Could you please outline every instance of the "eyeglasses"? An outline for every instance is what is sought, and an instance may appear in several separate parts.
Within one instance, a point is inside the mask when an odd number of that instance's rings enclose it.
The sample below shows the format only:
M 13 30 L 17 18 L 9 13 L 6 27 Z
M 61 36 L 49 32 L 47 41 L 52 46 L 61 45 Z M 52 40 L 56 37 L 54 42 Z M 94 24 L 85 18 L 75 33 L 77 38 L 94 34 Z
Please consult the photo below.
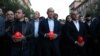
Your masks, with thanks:
M 15 15 L 13 14 L 6 14 L 9 15 Z
M 55 12 L 53 11 L 48 11 L 51 12 Z

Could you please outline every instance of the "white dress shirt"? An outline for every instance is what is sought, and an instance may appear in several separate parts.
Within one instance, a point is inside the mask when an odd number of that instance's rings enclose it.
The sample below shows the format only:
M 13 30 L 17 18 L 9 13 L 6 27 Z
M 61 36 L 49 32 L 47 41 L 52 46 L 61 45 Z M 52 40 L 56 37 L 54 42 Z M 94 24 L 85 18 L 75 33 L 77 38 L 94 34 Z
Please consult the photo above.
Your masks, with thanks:
M 80 28 L 79 24 L 79 21 L 77 20 L 78 21 L 73 21 L 74 24 L 77 30 L 78 32 Z
M 34 29 L 35 27 L 34 32 L 35 37 L 38 37 L 38 33 L 39 25 L 39 20 L 35 20 L 34 23 L 34 27 L 35 25 Z
M 91 24 L 91 21 L 87 22 L 88 26 L 92 25 Z
M 54 31 L 54 21 L 55 20 L 51 19 L 48 18 L 49 29 L 50 31 Z

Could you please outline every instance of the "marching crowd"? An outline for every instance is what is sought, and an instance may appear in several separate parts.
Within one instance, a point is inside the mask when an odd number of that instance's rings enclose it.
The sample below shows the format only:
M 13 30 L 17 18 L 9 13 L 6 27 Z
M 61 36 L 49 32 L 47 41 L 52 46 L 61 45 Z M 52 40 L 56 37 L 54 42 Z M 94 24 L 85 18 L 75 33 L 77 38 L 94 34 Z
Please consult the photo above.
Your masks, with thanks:
M 65 24 L 64 24 L 59 21 L 58 20 L 58 14 L 56 13 L 54 13 L 54 9 L 50 7 L 50 8 L 47 9 L 47 13 L 48 17 L 47 18 L 43 17 L 40 17 L 40 13 L 37 11 L 34 12 L 34 14 L 30 20 L 27 16 L 26 18 L 25 12 L 21 9 L 16 10 L 16 12 L 9 10 L 4 14 L 2 9 L 0 7 L 0 56 L 100 56 L 100 35 L 100 10 L 98 10 L 98 15 L 96 16 L 92 16 L 92 14 L 87 13 L 85 17 L 81 16 L 80 15 L 77 11 L 74 11 L 70 13 L 71 14 L 66 17 L 66 21 Z

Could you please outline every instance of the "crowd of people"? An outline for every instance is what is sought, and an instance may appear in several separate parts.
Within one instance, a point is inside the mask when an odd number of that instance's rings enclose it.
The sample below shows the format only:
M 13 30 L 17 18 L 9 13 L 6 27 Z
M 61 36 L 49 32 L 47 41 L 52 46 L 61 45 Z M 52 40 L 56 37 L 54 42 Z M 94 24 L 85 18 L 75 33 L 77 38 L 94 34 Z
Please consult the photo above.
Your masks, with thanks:
M 15 14 L 12 10 L 9 10 L 4 14 L 2 9 L 0 7 L 0 56 L 100 56 L 100 35 L 100 11 L 98 11 L 98 15 L 97 16 L 93 16 L 90 14 L 86 14 L 86 16 L 80 16 L 80 14 L 76 11 L 71 12 L 66 18 L 66 20 L 65 24 L 58 21 L 58 14 L 54 12 L 54 9 L 50 7 L 50 8 L 47 9 L 47 13 L 48 17 L 47 18 L 43 17 L 40 17 L 40 13 L 39 11 L 35 11 L 34 14 L 30 20 L 28 17 L 24 17 L 26 16 L 24 11 L 21 9 L 16 10 Z

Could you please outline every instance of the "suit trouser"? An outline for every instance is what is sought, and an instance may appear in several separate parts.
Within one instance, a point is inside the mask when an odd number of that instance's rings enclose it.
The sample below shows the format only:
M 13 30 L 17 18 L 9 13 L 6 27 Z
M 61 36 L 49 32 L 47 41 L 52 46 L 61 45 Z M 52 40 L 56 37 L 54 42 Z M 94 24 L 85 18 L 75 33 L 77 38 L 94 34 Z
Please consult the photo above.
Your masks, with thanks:
M 3 51 L 1 52 L 3 52 L 3 56 L 10 56 L 11 49 L 10 44 L 11 46 L 11 41 L 10 36 L 9 38 L 6 34 L 3 38 L 3 43 L 2 41 L 3 46 L 2 44 L 3 48 L 2 47 Z M 0 50 L 1 50 L 1 49 L 0 48 Z M 5 55 L 5 53 L 6 53 L 6 54 Z
M 85 46 L 81 47 L 76 44 L 77 45 L 74 45 L 70 46 L 70 56 L 87 56 L 86 46 L 85 48 Z
M 33 38 L 35 39 L 31 40 L 31 56 L 42 56 L 41 51 L 42 53 L 41 47 L 41 43 L 40 45 L 41 40 L 37 38 Z
M 97 42 L 94 38 L 93 40 L 92 38 L 88 40 L 88 46 L 87 44 L 88 48 L 87 46 L 89 56 L 100 56 L 100 45 L 99 41 Z
M 2 40 L 4 39 L 0 38 L 0 56 L 4 56 L 4 44 Z
M 93 56 L 100 56 L 100 43 L 95 43 L 93 46 Z
M 87 44 L 86 44 L 88 56 L 93 56 L 93 41 L 92 37 L 87 37 Z
M 43 44 L 44 54 L 43 56 L 61 56 L 60 50 L 59 41 L 57 41 L 53 40 L 55 41 L 46 40 L 48 39 L 44 40 Z
M 29 49 L 25 48 L 26 49 L 22 48 L 24 49 L 16 47 L 12 47 L 11 50 L 11 56 L 30 56 L 30 52 Z

